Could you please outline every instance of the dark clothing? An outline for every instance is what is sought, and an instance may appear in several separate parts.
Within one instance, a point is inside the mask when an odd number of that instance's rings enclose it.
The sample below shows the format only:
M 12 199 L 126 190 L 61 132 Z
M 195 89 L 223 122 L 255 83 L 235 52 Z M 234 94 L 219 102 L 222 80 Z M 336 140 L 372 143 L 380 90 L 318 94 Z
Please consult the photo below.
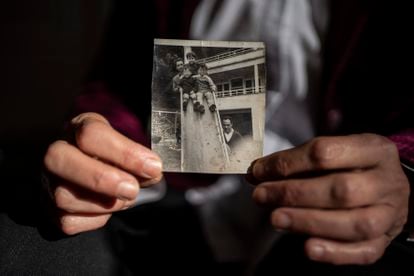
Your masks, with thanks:
M 179 81 L 179 85 L 182 87 L 183 91 L 183 93 L 187 93 L 188 94 L 192 91 L 196 92 L 195 91 L 196 87 L 197 84 L 195 79 L 191 76 L 189 77 L 184 77 Z
M 233 150 L 238 143 L 242 140 L 242 136 L 238 131 L 234 130 L 232 137 L 228 141 L 225 135 L 225 140 L 228 145 L 229 145 L 230 149 L 232 149 Z
M 324 100 L 319 107 L 319 134 L 345 134 L 367 132 L 381 134 L 390 138 L 397 144 L 402 161 L 407 163 L 414 167 L 414 126 L 411 118 L 414 118 L 414 94 L 413 87 L 410 83 L 411 75 L 410 68 L 414 60 L 413 53 L 414 45 L 413 41 L 407 39 L 408 26 L 412 26 L 412 21 L 408 6 L 400 4 L 394 5 L 387 1 L 373 1 L 369 0 L 361 1 L 332 1 L 330 29 L 326 43 L 323 86 L 322 94 Z
M 0 170 L 2 177 L 2 184 L 16 184 L 16 190 L 3 191 L 0 195 L 1 205 L 8 205 L 7 209 L 2 209 L 0 213 L 0 275 L 106 275 L 110 276 L 123 275 L 168 275 L 173 272 L 177 275 L 216 275 L 219 267 L 214 262 L 208 246 L 203 238 L 196 212 L 186 202 L 182 193 L 171 189 L 167 192 L 167 196 L 161 201 L 114 214 L 112 218 L 104 228 L 72 236 L 65 236 L 48 220 L 46 212 L 40 206 L 38 195 L 32 191 L 35 186 L 40 184 L 38 175 L 28 175 L 16 177 L 20 170 L 8 170 L 7 177 L 4 171 Z M 14 156 L 21 160 L 27 160 L 26 151 L 23 156 L 20 152 L 13 152 Z M 20 165 L 31 166 L 23 161 L 19 161 Z

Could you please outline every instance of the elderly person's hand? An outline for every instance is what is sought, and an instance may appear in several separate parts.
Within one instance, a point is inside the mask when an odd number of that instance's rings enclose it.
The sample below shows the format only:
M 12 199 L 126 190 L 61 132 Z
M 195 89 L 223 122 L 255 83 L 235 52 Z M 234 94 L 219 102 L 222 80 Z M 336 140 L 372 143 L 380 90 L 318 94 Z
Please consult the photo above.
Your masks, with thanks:
M 73 141 L 59 140 L 50 145 L 44 159 L 45 166 L 51 176 L 50 191 L 56 207 L 55 212 L 60 228 L 67 234 L 74 234 L 85 231 L 96 229 L 105 225 L 113 212 L 134 206 L 140 187 L 148 186 L 159 182 L 162 177 L 162 167 L 160 158 L 150 150 L 143 146 L 134 142 L 113 129 L 105 118 L 95 113 L 84 113 L 71 120 Z
M 372 134 L 362 134 L 336 137 L 318 137 L 299 147 L 275 153 L 257 160 L 252 164 L 247 178 L 250 182 L 258 184 L 252 196 L 256 202 L 274 208 L 271 217 L 271 223 L 276 228 L 310 235 L 305 245 L 305 253 L 313 260 L 338 264 L 370 264 L 379 259 L 390 242 L 394 238 L 401 232 L 407 219 L 409 192 L 409 182 L 401 167 L 398 152 L 395 145 L 385 137 Z

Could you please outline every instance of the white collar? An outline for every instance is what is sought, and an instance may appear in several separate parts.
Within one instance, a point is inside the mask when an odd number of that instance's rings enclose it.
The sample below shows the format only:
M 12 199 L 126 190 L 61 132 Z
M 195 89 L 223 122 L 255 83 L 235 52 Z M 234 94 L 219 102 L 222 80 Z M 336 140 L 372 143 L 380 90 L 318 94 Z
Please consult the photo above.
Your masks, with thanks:
M 231 139 L 234 132 L 234 129 L 230 129 L 232 130 L 228 133 L 224 132 L 226 140 L 227 141 L 229 141 Z

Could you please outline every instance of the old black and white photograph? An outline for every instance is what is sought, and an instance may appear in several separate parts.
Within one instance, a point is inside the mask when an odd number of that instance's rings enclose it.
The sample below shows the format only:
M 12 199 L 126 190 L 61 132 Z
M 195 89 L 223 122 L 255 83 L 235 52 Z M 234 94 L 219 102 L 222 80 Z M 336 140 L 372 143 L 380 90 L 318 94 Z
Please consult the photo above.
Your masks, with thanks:
M 263 155 L 263 146 L 266 86 L 265 51 L 264 43 L 258 42 L 240 42 L 154 39 L 154 60 L 153 58 L 151 141 L 152 149 L 159 154 L 164 164 L 164 172 L 220 173 L 245 173 L 251 162 Z

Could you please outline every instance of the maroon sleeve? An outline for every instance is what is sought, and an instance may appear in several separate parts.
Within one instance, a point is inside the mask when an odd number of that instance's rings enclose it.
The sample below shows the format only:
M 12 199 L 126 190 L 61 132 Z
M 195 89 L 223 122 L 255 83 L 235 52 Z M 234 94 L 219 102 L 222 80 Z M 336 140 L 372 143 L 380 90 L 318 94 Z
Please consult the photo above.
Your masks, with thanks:
M 411 191 L 414 189 L 414 170 L 413 172 L 414 164 L 414 129 L 409 129 L 388 137 L 396 144 L 399 151 L 401 161 L 404 166 L 403 168 L 410 182 L 411 186 Z M 409 240 L 414 242 L 414 193 L 410 192 L 410 198 L 408 220 L 404 228 L 409 232 Z
M 401 160 L 404 164 L 412 168 L 414 168 L 414 129 L 409 129 L 390 136 L 389 138 L 397 145 L 399 152 Z
M 74 115 L 86 112 L 95 112 L 104 116 L 110 123 L 112 127 L 131 139 L 141 144 L 148 146 L 150 143 L 149 139 L 144 130 L 143 125 L 133 112 L 128 109 L 117 96 L 110 92 L 104 82 L 94 82 L 85 85 L 84 90 L 75 100 L 74 109 Z

